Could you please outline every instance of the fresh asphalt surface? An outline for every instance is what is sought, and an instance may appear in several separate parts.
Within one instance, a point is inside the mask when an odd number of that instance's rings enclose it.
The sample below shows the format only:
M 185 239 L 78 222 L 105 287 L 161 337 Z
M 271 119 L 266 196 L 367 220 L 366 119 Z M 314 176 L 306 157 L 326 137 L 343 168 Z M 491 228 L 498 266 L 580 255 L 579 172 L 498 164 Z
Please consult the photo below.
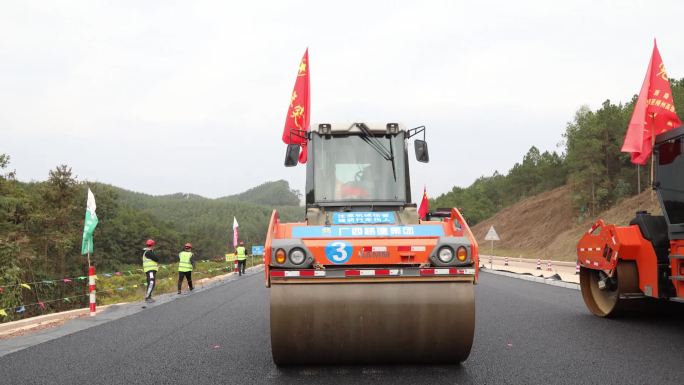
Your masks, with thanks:
M 477 323 L 474 347 L 469 359 L 461 365 L 443 366 L 362 366 L 277 368 L 271 361 L 269 336 L 268 291 L 263 284 L 263 272 L 255 272 L 203 291 L 152 306 L 145 310 L 0 357 L 0 384 L 56 384 L 77 383 L 100 384 L 241 384 L 262 383 L 291 384 L 328 383 L 486 384 L 681 384 L 684 377 L 684 315 L 661 314 L 618 320 L 600 319 L 589 314 L 585 308 L 578 291 L 483 273 L 476 289 Z M 667 311 L 679 311 L 682 307 L 667 307 Z

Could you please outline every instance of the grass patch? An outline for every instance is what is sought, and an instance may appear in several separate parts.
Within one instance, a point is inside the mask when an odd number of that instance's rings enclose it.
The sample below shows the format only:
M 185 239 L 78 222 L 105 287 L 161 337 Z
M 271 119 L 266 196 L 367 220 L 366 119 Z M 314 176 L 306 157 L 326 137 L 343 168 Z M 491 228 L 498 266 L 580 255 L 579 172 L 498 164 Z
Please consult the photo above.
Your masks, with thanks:
M 123 268 L 117 273 L 98 274 L 97 289 L 97 305 L 105 305 L 124 302 L 139 301 L 143 299 L 146 291 L 146 279 L 139 265 L 131 265 Z M 192 277 L 194 286 L 198 286 L 197 282 L 202 279 L 226 274 L 233 271 L 233 262 L 228 263 L 224 261 L 198 261 L 193 271 Z M 172 293 L 177 291 L 178 269 L 178 263 L 165 265 L 161 265 L 156 277 L 156 284 L 153 296 L 165 293 Z M 247 268 L 264 263 L 261 256 L 250 256 L 247 261 Z M 183 281 L 183 291 L 187 290 L 187 281 Z

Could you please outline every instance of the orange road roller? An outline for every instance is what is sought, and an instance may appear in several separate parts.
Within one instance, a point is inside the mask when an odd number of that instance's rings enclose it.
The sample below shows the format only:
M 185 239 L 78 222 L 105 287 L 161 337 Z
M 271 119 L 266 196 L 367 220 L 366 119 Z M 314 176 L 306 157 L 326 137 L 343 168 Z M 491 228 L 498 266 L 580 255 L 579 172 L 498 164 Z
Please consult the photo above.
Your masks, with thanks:
M 591 313 L 601 317 L 608 317 L 638 310 L 644 299 L 651 298 L 680 302 L 684 302 L 684 156 L 681 149 L 684 144 L 684 126 L 657 136 L 654 145 L 655 174 L 654 187 L 663 215 L 652 215 L 644 211 L 638 212 L 628 226 L 618 226 L 599 220 L 583 235 L 577 246 L 578 262 L 580 266 L 580 285 L 583 298 Z
M 423 133 L 423 140 L 414 140 L 417 161 L 427 162 L 429 158 L 423 126 L 408 130 L 398 123 L 376 124 L 358 123 L 344 124 L 324 123 L 307 132 L 306 211 L 304 222 L 282 223 L 276 211 L 272 214 L 265 242 L 265 281 L 270 290 L 270 329 L 273 360 L 278 365 L 314 364 L 382 364 L 397 363 L 454 364 L 467 360 L 473 342 L 475 319 L 474 286 L 478 276 L 478 244 L 458 209 L 442 209 L 429 213 L 426 220 L 420 220 L 415 203 L 411 203 L 407 143 L 411 137 Z M 286 153 L 286 166 L 296 166 L 300 147 L 290 143 Z

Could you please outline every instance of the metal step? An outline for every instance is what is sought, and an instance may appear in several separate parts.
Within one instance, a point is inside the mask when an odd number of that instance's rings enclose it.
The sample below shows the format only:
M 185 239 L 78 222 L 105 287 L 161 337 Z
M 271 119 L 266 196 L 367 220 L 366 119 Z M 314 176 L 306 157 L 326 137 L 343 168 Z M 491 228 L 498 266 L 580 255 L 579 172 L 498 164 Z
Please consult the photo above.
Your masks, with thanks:
M 684 281 L 684 276 L 670 276 L 669 279 L 677 281 Z
M 620 297 L 618 298 L 627 300 L 632 299 L 637 299 L 646 298 L 646 296 L 642 293 L 623 293 L 618 296 Z
M 684 298 L 682 297 L 674 297 L 670 298 L 670 301 L 678 302 L 680 303 L 684 303 Z
M 684 259 L 684 255 L 670 255 L 670 259 Z

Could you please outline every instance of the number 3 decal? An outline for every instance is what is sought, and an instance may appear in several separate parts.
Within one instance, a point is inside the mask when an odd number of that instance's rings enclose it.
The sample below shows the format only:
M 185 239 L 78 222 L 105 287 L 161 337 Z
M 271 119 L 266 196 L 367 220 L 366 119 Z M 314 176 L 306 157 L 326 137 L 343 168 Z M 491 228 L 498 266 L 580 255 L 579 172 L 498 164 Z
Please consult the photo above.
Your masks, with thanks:
M 327 244 L 325 250 L 325 254 L 329 261 L 335 264 L 343 264 L 347 262 L 352 254 L 352 246 L 346 242 L 340 241 L 335 241 Z

